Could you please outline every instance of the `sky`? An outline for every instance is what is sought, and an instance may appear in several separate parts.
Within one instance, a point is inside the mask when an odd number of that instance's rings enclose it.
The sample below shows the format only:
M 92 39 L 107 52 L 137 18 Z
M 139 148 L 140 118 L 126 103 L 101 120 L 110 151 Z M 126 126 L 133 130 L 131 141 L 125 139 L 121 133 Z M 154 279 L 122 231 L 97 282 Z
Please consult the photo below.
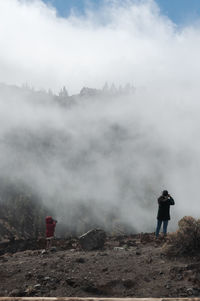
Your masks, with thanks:
M 170 18 L 172 21 L 178 25 L 183 25 L 181 24 L 189 23 L 191 20 L 198 19 L 200 15 L 200 0 L 156 0 L 156 2 L 160 8 L 161 12 Z M 73 10 L 80 14 L 84 14 L 85 9 L 90 3 L 90 7 L 91 7 L 95 10 L 102 6 L 103 0 L 94 0 L 90 1 L 84 0 L 42 0 L 46 3 L 49 3 L 57 9 L 59 15 L 65 17 L 69 15 L 71 10 Z
M 177 0 L 169 1 L 159 0 L 159 3 L 153 0 L 101 1 L 87 1 L 48 0 L 48 4 L 41 0 L 1 0 L 0 5 L 0 82 L 19 85 L 26 83 L 37 89 L 51 89 L 57 93 L 65 85 L 70 95 L 78 92 L 84 87 L 101 88 L 106 83 L 120 85 L 132 84 L 139 87 L 152 85 L 158 80 L 181 83 L 185 82 L 189 85 L 194 84 L 193 78 L 197 79 L 198 69 L 197 61 L 199 54 L 199 0 Z M 192 57 L 190 61 L 184 58 L 188 56 Z

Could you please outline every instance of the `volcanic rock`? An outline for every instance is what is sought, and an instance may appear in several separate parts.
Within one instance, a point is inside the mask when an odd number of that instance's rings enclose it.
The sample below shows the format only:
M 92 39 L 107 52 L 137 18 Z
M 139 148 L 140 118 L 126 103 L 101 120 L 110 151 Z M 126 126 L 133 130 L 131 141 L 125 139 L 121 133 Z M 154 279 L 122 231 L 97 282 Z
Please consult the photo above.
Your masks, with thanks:
M 94 229 L 92 230 L 91 230 L 79 237 L 79 241 L 81 246 L 83 250 L 89 250 L 101 249 L 105 246 L 104 245 L 106 239 L 106 235 L 105 231 L 104 231 L 100 229 Z

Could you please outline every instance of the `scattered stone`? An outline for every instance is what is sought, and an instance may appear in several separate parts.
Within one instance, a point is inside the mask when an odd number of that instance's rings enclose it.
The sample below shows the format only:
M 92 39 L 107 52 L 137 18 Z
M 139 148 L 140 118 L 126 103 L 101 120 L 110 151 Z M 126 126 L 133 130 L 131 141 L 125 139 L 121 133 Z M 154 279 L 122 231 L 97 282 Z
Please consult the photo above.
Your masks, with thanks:
M 171 272 L 181 273 L 182 272 L 186 270 L 189 270 L 188 266 L 184 265 L 185 266 L 176 266 L 171 268 L 170 271 Z
M 115 252 L 116 251 L 121 251 L 125 249 L 122 247 L 114 247 Z
M 193 295 L 195 296 L 199 296 L 199 289 L 197 288 L 193 288 Z
M 83 290 L 88 293 L 96 294 L 98 295 L 102 293 L 99 288 L 98 288 L 92 283 L 88 283 L 82 286 L 82 290 Z
M 9 296 L 14 297 L 20 297 L 24 296 L 24 291 L 21 289 L 13 289 L 9 294 Z
M 72 278 L 67 278 L 66 281 L 67 284 L 72 287 L 76 287 L 76 280 Z
M 108 256 L 108 254 L 104 252 L 105 253 L 101 253 L 98 255 L 103 256 Z
M 0 260 L 3 262 L 7 262 L 9 260 L 3 256 L 0 256 Z
M 100 229 L 93 229 L 95 230 L 91 230 L 79 237 L 79 241 L 82 248 L 83 249 L 88 251 L 96 249 L 101 249 L 103 248 L 105 243 L 106 235 L 105 231 L 104 231 Z
M 132 247 L 136 246 L 136 241 L 129 241 L 127 242 L 127 246 L 130 246 L 128 247 L 132 246 Z
M 188 297 L 187 293 L 182 293 L 178 296 L 183 297 Z
M 186 291 L 187 295 L 190 296 L 194 295 L 195 293 L 193 289 L 194 288 L 188 288 Z
M 84 258 L 80 257 L 81 258 L 77 258 L 75 261 L 78 263 L 85 263 L 86 261 Z
M 43 279 L 43 275 L 39 274 L 38 273 L 36 277 L 38 281 L 42 279 Z
M 135 286 L 135 282 L 131 279 L 125 279 L 127 280 L 123 280 L 123 285 L 127 288 L 129 289 Z
M 153 260 L 152 257 L 148 257 L 146 260 L 146 264 L 147 262 L 148 264 L 152 263 Z
M 52 252 L 56 252 L 57 250 L 58 249 L 54 246 L 55 247 L 51 247 L 50 250 Z
M 169 289 L 171 288 L 171 283 L 169 282 L 168 281 L 165 285 L 166 288 Z
M 200 262 L 195 262 L 197 263 L 192 263 L 185 266 L 185 271 L 186 269 L 189 270 L 195 270 L 193 269 L 198 270 L 200 269 Z
M 28 280 L 32 278 L 32 276 L 33 276 L 31 272 L 29 270 L 29 272 L 25 274 L 25 278 Z
M 198 271 L 195 275 L 195 281 L 198 283 L 200 283 L 200 273 Z
M 137 255 L 141 255 L 141 252 L 140 251 L 136 251 L 135 255 L 136 254 Z
M 179 280 L 179 281 L 183 279 L 183 276 L 180 274 L 177 275 L 177 280 Z
M 141 233 L 140 236 L 140 242 L 145 244 L 150 242 L 154 240 L 154 235 L 153 235 L 149 233 Z
M 47 250 L 43 249 L 41 252 L 42 255 L 44 255 L 48 253 Z
M 34 294 L 35 292 L 35 288 L 32 286 L 28 286 L 26 290 L 24 291 L 26 295 L 26 296 L 30 296 Z

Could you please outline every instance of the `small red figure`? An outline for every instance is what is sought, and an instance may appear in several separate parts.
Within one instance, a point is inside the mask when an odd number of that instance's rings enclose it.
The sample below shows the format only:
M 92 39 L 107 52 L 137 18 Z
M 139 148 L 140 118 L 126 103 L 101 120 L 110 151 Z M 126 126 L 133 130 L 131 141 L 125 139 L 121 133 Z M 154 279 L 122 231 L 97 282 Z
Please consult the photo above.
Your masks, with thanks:
M 46 249 L 48 249 L 52 246 L 52 242 L 54 238 L 54 234 L 57 221 L 52 218 L 51 216 L 47 216 L 46 219 L 46 239 L 47 243 L 46 245 Z

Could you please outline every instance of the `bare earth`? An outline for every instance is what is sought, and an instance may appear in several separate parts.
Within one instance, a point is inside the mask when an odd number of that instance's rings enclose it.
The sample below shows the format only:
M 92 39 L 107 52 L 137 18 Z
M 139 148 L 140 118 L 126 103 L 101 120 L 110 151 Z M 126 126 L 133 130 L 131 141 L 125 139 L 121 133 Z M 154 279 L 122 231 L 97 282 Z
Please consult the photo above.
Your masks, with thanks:
M 38 245 L 30 244 L 25 251 L 17 251 L 16 242 L 6 246 L 2 244 L 0 248 L 0 296 L 46 296 L 113 297 L 177 297 L 200 296 L 200 256 L 190 257 L 166 257 L 163 253 L 162 247 L 164 243 L 163 239 L 156 241 L 153 234 L 145 234 L 143 235 L 137 235 L 112 237 L 108 237 L 105 246 L 103 250 L 88 251 L 84 251 L 80 249 L 77 239 L 59 240 L 55 241 L 56 247 L 52 251 L 46 252 L 42 249 L 42 241 Z M 36 250 L 29 250 L 32 248 Z

